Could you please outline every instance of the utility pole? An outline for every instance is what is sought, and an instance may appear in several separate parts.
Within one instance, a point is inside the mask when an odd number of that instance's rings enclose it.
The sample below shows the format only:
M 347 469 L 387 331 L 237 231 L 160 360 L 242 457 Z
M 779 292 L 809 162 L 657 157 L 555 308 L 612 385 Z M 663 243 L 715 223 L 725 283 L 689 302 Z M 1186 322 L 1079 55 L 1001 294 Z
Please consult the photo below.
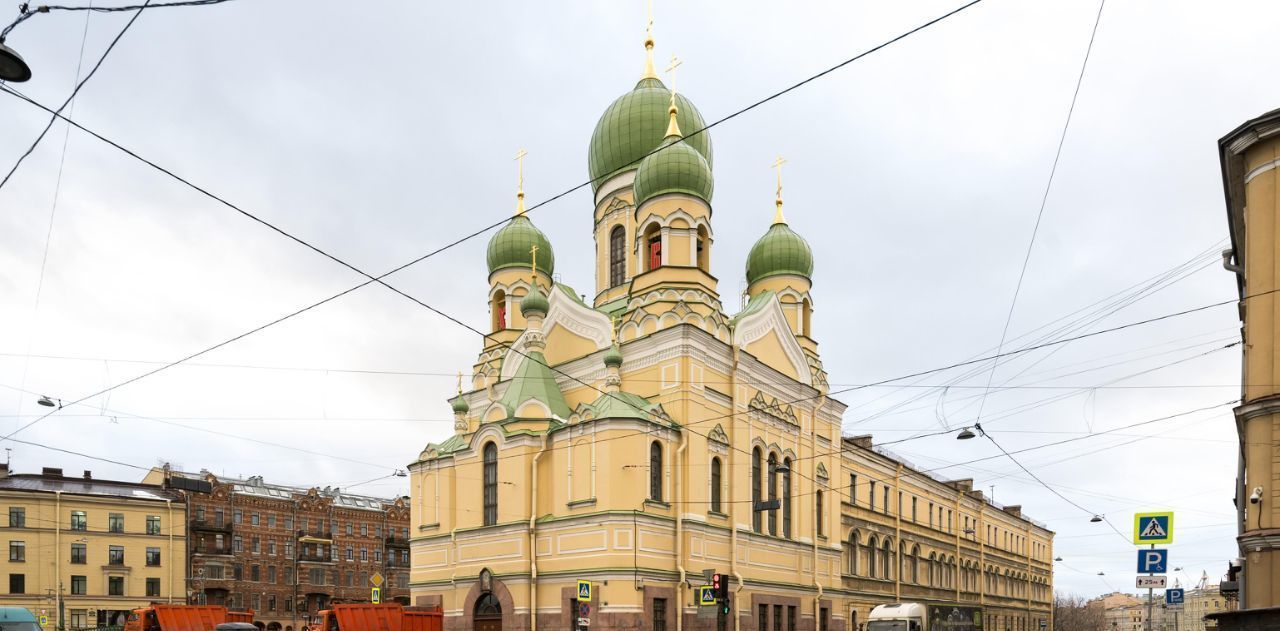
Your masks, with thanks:
M 1154 589 L 1149 586 L 1148 590 L 1147 617 L 1146 624 L 1146 631 L 1152 631 L 1153 627 L 1153 595 Z M 1151 549 L 1155 550 L 1155 544 L 1151 544 Z

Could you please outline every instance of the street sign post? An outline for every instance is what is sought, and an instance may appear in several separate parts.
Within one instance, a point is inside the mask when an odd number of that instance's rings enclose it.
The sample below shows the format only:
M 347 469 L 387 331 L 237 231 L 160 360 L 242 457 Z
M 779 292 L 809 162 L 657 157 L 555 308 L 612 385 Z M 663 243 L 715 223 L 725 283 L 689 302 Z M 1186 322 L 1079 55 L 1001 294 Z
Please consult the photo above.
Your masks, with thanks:
M 1166 589 L 1166 603 L 1169 605 L 1184 605 L 1185 593 L 1184 589 L 1177 588 Z
M 587 603 L 581 603 L 579 606 L 579 617 L 588 617 L 590 614 L 590 605 Z
M 1167 577 L 1163 575 L 1139 575 L 1136 581 L 1136 587 L 1142 589 L 1162 589 L 1166 588 L 1167 582 Z
M 1155 574 L 1167 572 L 1168 555 L 1168 551 L 1160 549 L 1144 549 L 1138 551 L 1137 572 L 1141 574 Z
M 590 581 L 582 580 L 577 580 L 577 591 L 578 595 L 577 600 L 580 602 L 590 602 L 592 599 L 592 586 Z
M 1135 513 L 1134 528 L 1134 537 L 1133 541 L 1136 545 L 1159 544 L 1170 544 L 1173 540 L 1174 513 L 1170 512 L 1153 512 L 1149 513 Z

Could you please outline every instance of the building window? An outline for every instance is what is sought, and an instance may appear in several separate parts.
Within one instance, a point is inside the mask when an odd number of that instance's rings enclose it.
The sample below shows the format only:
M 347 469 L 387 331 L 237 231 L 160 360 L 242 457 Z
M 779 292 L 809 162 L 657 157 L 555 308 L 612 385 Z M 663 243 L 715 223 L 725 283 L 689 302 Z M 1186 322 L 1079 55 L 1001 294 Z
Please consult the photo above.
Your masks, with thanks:
M 25 574 L 9 574 L 9 594 L 25 594 Z
M 14 562 L 25 562 L 25 542 L 21 541 L 9 541 L 9 561 Z
M 345 552 L 347 561 L 354 561 L 354 550 L 353 546 L 348 545 Z
M 284 612 L 293 612 L 293 601 L 292 597 L 285 597 L 284 602 Z
M 146 597 L 157 597 L 161 596 L 160 589 L 160 578 L 149 578 L 146 579 Z
M 483 449 L 483 524 L 487 526 L 497 524 L 498 505 L 497 488 L 498 481 L 497 476 L 498 472 L 497 449 L 495 442 L 488 442 Z
M 507 328 L 506 305 L 506 294 L 501 290 L 497 290 L 492 297 L 492 301 L 491 312 L 493 320 L 493 331 L 499 331 Z
M 215 508 L 215 518 L 214 522 L 215 526 L 219 527 L 223 527 L 225 523 L 225 511 L 221 508 Z
M 777 457 L 775 453 L 770 453 L 767 459 L 767 499 L 771 502 L 777 499 Z M 777 510 L 770 510 L 767 517 L 768 527 L 768 535 L 777 536 Z
M 791 500 L 792 496 L 791 485 L 791 462 L 790 458 L 786 458 L 783 462 L 784 470 L 781 477 L 782 488 L 781 492 L 782 500 L 782 511 L 783 533 L 784 538 L 791 538 L 792 532 L 792 509 Z
M 609 242 L 609 270 L 610 286 L 615 287 L 625 282 L 625 229 L 620 225 L 611 230 Z
M 241 524 L 243 521 L 243 514 L 241 510 L 235 510 L 233 513 L 233 523 L 237 525 Z
M 355 573 L 351 571 L 348 571 L 345 576 L 345 586 L 350 587 L 355 586 Z
M 667 603 L 666 599 L 658 598 L 653 599 L 653 631 L 665 631 L 667 627 L 666 625 L 667 611 Z
M 375 525 L 374 530 L 374 537 L 380 539 L 382 536 L 382 529 L 381 525 Z
M 796 631 L 797 627 L 797 606 L 787 606 L 787 627 L 788 631 Z
M 721 477 L 721 460 L 717 457 L 713 457 L 711 464 L 711 469 L 710 510 L 716 512 L 722 512 L 721 499 L 721 486 L 722 482 Z
M 858 476 L 855 474 L 850 474 L 849 495 L 849 502 L 853 505 L 857 506 L 857 480 Z
M 769 608 L 767 604 L 762 604 L 758 606 L 758 619 L 757 628 L 762 631 L 766 630 L 768 627 L 768 614 Z
M 255 513 L 251 513 L 250 519 L 251 519 L 250 523 L 254 526 L 260 526 L 260 517 L 259 513 L 253 512 Z
M 83 564 L 87 563 L 87 549 L 86 544 L 78 543 L 73 543 L 71 546 L 70 562 L 73 564 Z
M 294 576 L 293 567 L 285 566 L 283 570 L 284 584 L 286 585 L 290 585 L 294 584 Z
M 889 497 L 890 489 L 886 483 L 883 490 L 883 513 L 888 515 L 890 511 L 889 504 Z
M 368 524 L 361 524 L 361 536 L 363 537 L 367 537 L 368 535 Z
M 124 518 L 123 514 L 115 513 L 109 513 L 109 519 L 108 530 L 112 533 L 124 533 Z
M 753 505 L 752 510 L 753 530 L 758 533 L 762 531 L 762 516 L 760 512 L 755 506 L 762 500 L 761 458 L 762 456 L 761 451 L 758 447 L 753 449 L 751 465 L 751 489 Z
M 260 553 L 260 541 L 259 537 L 255 536 L 251 538 L 251 549 L 252 553 L 256 554 Z
M 161 521 L 160 516 L 149 515 L 146 519 L 146 534 L 151 535 L 161 535 Z
M 374 563 L 382 563 L 382 551 L 379 549 L 374 549 Z
M 233 553 L 241 553 L 243 550 L 243 542 L 242 538 L 238 535 L 233 537 Z
M 913 497 L 911 501 L 911 521 L 918 523 L 918 498 Z
M 648 242 L 649 270 L 657 269 L 662 266 L 662 241 L 660 235 L 656 235 L 649 238 Z
M 87 595 L 87 577 L 82 575 L 72 575 L 71 578 L 70 593 L 73 595 Z
M 258 583 L 261 579 L 261 570 L 259 565 L 250 565 L 250 580 Z
M 875 500 L 876 482 L 873 480 L 869 482 L 869 510 L 874 511 L 875 509 Z
M 9 507 L 9 528 L 25 528 L 25 508 L 21 507 Z
M 867 539 L 867 577 L 876 578 L 876 557 L 877 549 L 880 545 L 880 541 L 873 534 L 870 539 Z
M 157 566 L 161 565 L 161 552 L 159 547 L 148 547 L 146 550 L 146 566 Z
M 70 525 L 70 529 L 74 531 L 83 531 L 87 530 L 87 519 L 85 511 L 72 511 Z
M 113 596 L 125 596 L 124 587 L 124 577 L 118 576 L 112 576 L 108 578 L 108 595 Z
M 270 613 L 276 611 L 276 596 L 270 594 L 267 599 L 267 609 Z
M 816 526 L 816 532 L 819 537 L 825 536 L 824 529 L 825 516 L 823 491 L 819 490 L 815 492 Z
M 818 631 L 828 631 L 829 627 L 829 610 L 825 607 L 821 607 L 819 610 Z
M 273 540 L 269 540 L 267 543 L 267 554 L 274 556 L 276 553 L 276 542 Z
M 287 542 L 284 544 L 285 558 L 292 559 L 294 555 L 294 547 L 292 542 Z
M 347 521 L 345 528 L 347 536 L 352 536 L 354 527 L 353 523 Z
M 124 547 L 112 545 L 113 546 L 109 546 L 109 554 L 108 561 L 109 565 L 124 565 Z
M 649 457 L 649 499 L 660 502 L 662 499 L 662 480 L 663 474 L 662 455 L 662 447 L 658 441 L 651 442 Z
M 362 547 L 360 550 L 360 562 L 368 562 L 368 552 L 367 548 Z
M 773 627 L 774 631 L 783 631 L 782 621 L 783 611 L 783 606 L 776 604 L 773 607 Z
M 269 529 L 275 529 L 277 525 L 277 517 L 274 515 L 268 515 L 267 520 L 267 524 Z
M 299 530 L 303 532 L 307 531 L 308 527 L 308 520 L 305 516 L 299 519 Z
M 204 567 L 205 574 L 205 578 L 215 580 L 222 580 L 224 576 L 224 569 L 222 565 L 211 564 Z

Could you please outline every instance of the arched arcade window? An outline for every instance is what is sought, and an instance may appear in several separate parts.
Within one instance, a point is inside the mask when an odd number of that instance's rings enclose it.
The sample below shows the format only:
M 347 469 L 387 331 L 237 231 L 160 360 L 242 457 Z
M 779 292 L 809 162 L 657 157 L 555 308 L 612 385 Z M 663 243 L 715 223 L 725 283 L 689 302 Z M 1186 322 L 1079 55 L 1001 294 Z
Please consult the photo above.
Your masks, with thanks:
M 497 475 L 497 448 L 495 443 L 489 442 L 483 447 L 483 524 L 487 526 L 497 524 L 497 486 L 498 482 Z
M 662 501 L 662 486 L 663 468 L 662 461 L 663 457 L 661 444 L 657 441 L 651 443 L 649 459 L 649 473 L 650 477 L 649 484 L 649 499 L 656 501 Z
M 610 288 L 625 283 L 626 271 L 625 229 L 619 224 L 611 231 L 609 241 L 609 270 Z

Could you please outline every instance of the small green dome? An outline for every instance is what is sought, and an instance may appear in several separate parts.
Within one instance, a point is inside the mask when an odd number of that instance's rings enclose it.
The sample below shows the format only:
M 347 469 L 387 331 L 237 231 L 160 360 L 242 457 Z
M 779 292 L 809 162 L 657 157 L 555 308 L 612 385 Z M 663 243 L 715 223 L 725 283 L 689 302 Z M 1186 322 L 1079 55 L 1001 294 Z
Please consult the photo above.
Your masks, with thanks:
M 663 141 L 668 123 L 668 109 L 671 93 L 657 78 L 647 78 L 640 81 L 633 90 L 621 96 L 608 107 L 597 123 L 589 146 L 588 163 L 593 191 L 613 174 L 638 166 L 638 162 Z M 705 121 L 691 102 L 681 94 L 677 94 L 678 124 L 687 134 L 705 128 Z M 710 133 L 705 131 L 689 138 L 686 142 L 705 158 L 709 167 L 713 163 Z
M 489 242 L 487 252 L 487 266 L 490 274 L 500 269 L 512 267 L 522 267 L 528 269 L 532 264 L 531 249 L 534 244 L 538 246 L 537 255 L 538 271 L 551 275 L 554 270 L 554 254 L 550 243 L 546 236 L 534 226 L 527 216 L 522 214 L 516 216 L 497 232 Z
M 530 290 L 521 300 L 520 304 L 521 312 L 526 315 L 532 312 L 538 312 L 545 315 L 549 309 L 549 302 L 546 296 L 535 283 Z
M 620 367 L 623 362 L 623 357 L 617 344 L 615 343 L 607 350 L 603 358 L 603 362 L 606 367 Z
M 810 278 L 813 270 L 813 257 L 811 249 L 805 239 L 791 229 L 786 223 L 779 222 L 773 224 L 766 233 L 753 245 L 747 258 L 746 275 L 749 284 L 766 277 L 784 274 L 792 274 Z
M 710 204 L 714 187 L 710 164 L 701 154 L 678 136 L 671 136 L 664 140 L 662 148 L 642 160 L 636 174 L 634 185 L 635 205 L 639 205 L 651 198 L 666 193 L 684 193 L 695 196 Z
M 460 393 L 458 396 L 451 400 L 451 407 L 454 412 L 460 414 L 466 414 L 469 410 L 469 406 L 464 397 Z

